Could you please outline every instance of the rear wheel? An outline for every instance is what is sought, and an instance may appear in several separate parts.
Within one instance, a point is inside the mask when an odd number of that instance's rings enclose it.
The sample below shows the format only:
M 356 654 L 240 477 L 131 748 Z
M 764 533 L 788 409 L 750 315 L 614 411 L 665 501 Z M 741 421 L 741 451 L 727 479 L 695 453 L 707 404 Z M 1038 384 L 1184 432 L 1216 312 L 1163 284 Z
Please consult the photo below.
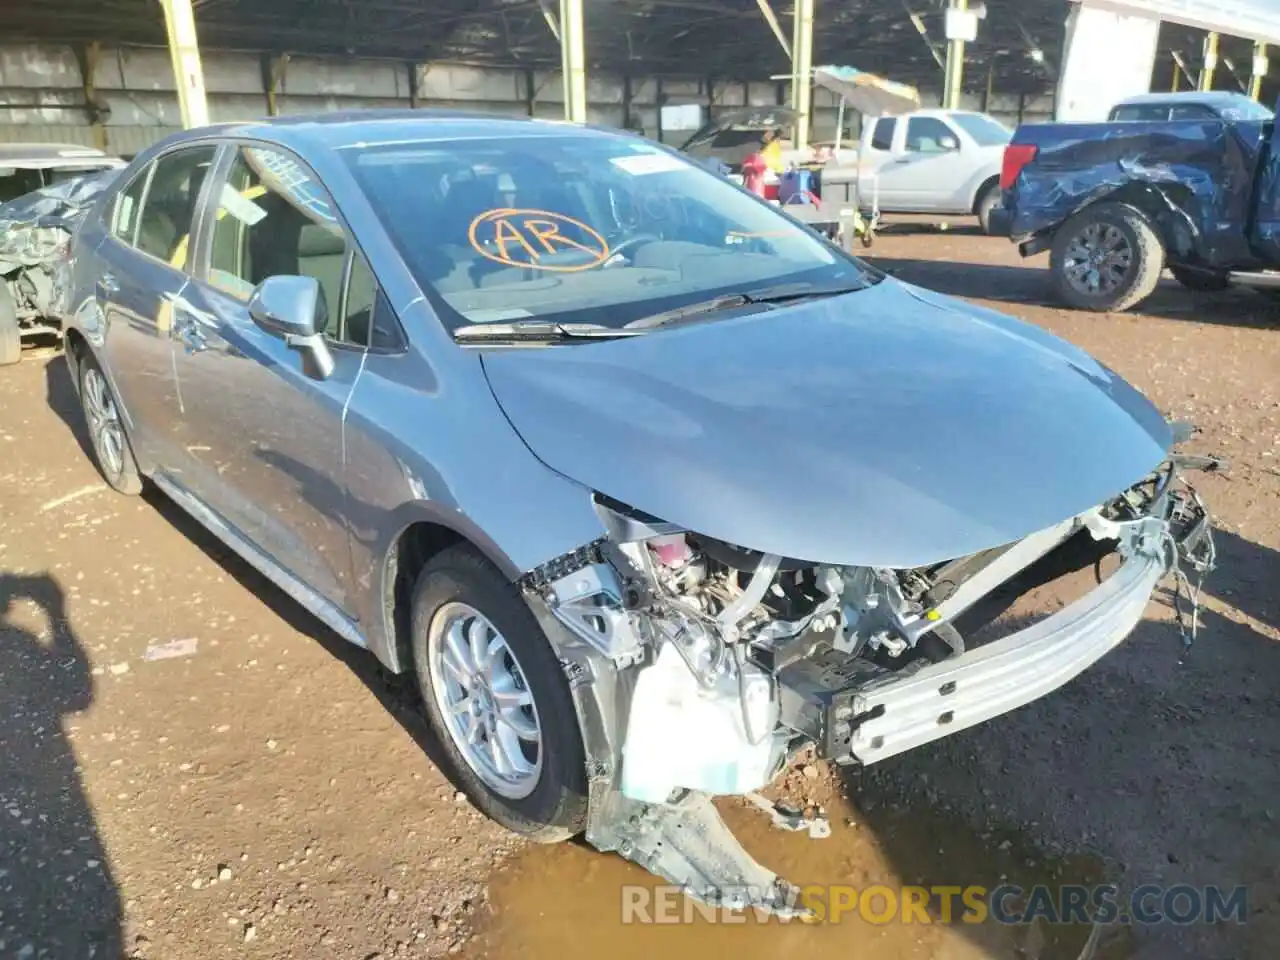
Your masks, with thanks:
M 1121 311 L 1129 309 L 1148 297 L 1156 288 L 1165 260 L 1164 246 L 1153 225 L 1141 211 L 1121 203 L 1100 203 L 1087 208 L 1069 219 L 1057 232 L 1051 250 L 1051 272 L 1060 295 L 1071 307 L 1101 312 Z
M 80 372 L 80 396 L 86 424 L 99 470 L 109 485 L 119 492 L 129 495 L 138 495 L 142 489 L 142 481 L 126 436 L 118 405 L 110 386 L 93 356 L 86 349 L 78 358 L 77 366 Z
M 560 662 L 519 590 L 471 547 L 449 547 L 430 561 L 419 576 L 413 598 L 412 633 L 414 664 L 427 718 L 449 757 L 462 786 L 478 808 L 506 828 L 539 842 L 555 842 L 574 836 L 586 826 L 587 800 L 584 753 L 574 703 Z
M 15 364 L 21 360 L 21 329 L 19 324 L 16 305 L 5 279 L 0 276 L 0 366 Z
M 983 234 L 991 235 L 991 213 L 1000 202 L 1001 196 L 998 184 L 992 183 L 985 188 L 979 196 L 975 210 Z
M 1175 279 L 1183 286 L 1192 290 L 1208 292 L 1226 290 L 1230 285 L 1228 274 L 1224 272 L 1197 269 L 1179 266 L 1171 266 L 1170 270 Z

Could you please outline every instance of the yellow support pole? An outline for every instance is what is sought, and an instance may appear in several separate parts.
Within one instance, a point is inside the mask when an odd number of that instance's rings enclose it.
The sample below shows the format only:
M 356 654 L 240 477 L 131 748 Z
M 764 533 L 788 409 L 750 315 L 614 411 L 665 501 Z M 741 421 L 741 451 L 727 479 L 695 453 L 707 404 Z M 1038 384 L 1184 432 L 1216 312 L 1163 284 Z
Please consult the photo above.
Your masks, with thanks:
M 814 8 L 815 0 L 795 0 L 792 48 L 792 105 L 797 114 L 793 147 L 798 150 L 804 150 L 809 146 L 812 106 L 812 57 Z
M 565 118 L 572 123 L 586 123 L 587 117 L 585 51 L 583 0 L 560 0 L 559 28 L 561 44 Z
M 958 109 L 961 104 L 966 43 L 963 39 L 950 39 L 948 43 L 944 83 L 943 108 L 952 110 Z M 951 0 L 950 8 L 961 11 L 968 11 L 968 0 Z
M 1205 38 L 1204 47 L 1203 65 L 1200 73 L 1198 89 L 1203 92 L 1213 90 L 1215 72 L 1219 58 L 1219 34 L 1215 32 L 1209 32 Z
M 1252 73 L 1249 89 L 1249 94 L 1255 101 L 1260 99 L 1263 80 L 1268 72 L 1269 66 L 1268 45 L 1260 42 L 1255 45 Z
M 202 67 L 200 59 L 191 0 L 161 0 L 176 84 L 182 121 L 184 128 L 206 126 L 209 121 Z

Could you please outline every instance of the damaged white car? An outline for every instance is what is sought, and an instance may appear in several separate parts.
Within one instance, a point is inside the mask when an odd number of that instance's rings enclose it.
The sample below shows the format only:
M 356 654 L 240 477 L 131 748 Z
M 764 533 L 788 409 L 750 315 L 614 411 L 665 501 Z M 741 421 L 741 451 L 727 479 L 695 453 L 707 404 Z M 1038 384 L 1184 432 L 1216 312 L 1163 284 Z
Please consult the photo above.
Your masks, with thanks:
M 721 822 L 710 797 L 758 792 L 807 744 L 838 763 L 871 764 L 987 720 L 1058 688 L 1120 643 L 1141 618 L 1158 581 L 1172 572 L 1193 633 L 1196 581 L 1213 563 L 1208 516 L 1181 473 L 1217 465 L 1173 452 L 1180 431 L 1112 370 L 1034 326 L 886 278 L 740 189 L 664 148 L 624 134 L 568 125 L 418 112 L 333 115 L 183 132 L 138 157 L 88 215 L 77 236 L 68 350 L 98 463 L 108 483 L 131 494 L 149 480 L 333 629 L 418 683 L 429 719 L 474 803 L 509 829 L 545 841 L 581 834 L 711 901 L 794 910 L 794 891 L 746 854 Z M 992 617 L 1035 586 L 1093 567 L 1098 575 L 1052 614 L 1011 624 Z

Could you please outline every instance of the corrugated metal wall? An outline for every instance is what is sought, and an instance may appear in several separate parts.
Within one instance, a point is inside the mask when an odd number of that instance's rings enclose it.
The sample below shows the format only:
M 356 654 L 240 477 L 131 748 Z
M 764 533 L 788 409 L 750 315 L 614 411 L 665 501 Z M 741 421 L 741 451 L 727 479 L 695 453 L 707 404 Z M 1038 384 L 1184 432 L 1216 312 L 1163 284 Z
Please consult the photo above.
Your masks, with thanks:
M 57 45 L 0 45 L 0 142 L 49 141 L 95 146 L 104 134 L 108 151 L 123 155 L 133 154 L 181 126 L 168 51 L 150 48 L 103 48 L 92 77 L 96 98 L 110 109 L 100 132 L 90 125 L 79 64 L 71 48 Z M 276 102 L 281 113 L 305 113 L 348 108 L 410 106 L 412 77 L 408 65 L 393 62 L 292 57 L 286 64 Z M 437 63 L 423 69 L 418 82 L 418 105 L 462 108 L 523 116 L 532 111 L 536 116 L 559 119 L 563 114 L 559 72 L 506 70 Z M 261 61 L 258 56 L 205 50 L 202 59 L 212 121 L 250 120 L 267 114 Z M 658 133 L 659 94 L 670 103 L 709 103 L 706 87 L 696 80 L 631 78 L 631 113 L 649 135 Z M 597 75 L 588 78 L 588 117 L 592 122 L 622 127 L 627 90 L 622 78 Z M 773 104 L 786 95 L 785 87 L 762 77 L 761 82 L 724 84 L 714 87 L 714 110 Z M 1006 121 L 1049 119 L 1053 99 L 995 96 L 988 105 L 989 112 Z M 814 91 L 814 140 L 833 138 L 836 119 L 835 98 L 823 90 Z M 937 92 L 922 92 L 925 102 L 937 104 Z M 980 109 L 981 98 L 969 97 L 967 107 Z M 668 140 L 681 140 L 681 133 L 670 133 Z M 847 119 L 856 132 L 856 115 Z

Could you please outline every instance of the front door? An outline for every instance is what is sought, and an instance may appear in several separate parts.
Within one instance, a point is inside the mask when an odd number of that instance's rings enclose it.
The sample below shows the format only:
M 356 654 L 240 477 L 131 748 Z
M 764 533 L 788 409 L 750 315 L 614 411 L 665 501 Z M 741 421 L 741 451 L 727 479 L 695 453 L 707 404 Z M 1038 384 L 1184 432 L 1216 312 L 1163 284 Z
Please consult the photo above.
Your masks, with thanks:
M 929 116 L 912 116 L 898 121 L 891 158 L 881 165 L 879 175 L 882 208 L 907 212 L 937 212 L 946 209 L 959 184 L 959 141 L 954 131 L 940 118 Z
M 185 417 L 201 439 L 187 483 L 191 491 L 285 569 L 353 618 L 342 431 L 346 405 L 361 373 L 367 327 L 348 331 L 345 290 L 350 244 L 318 182 L 295 158 L 273 149 L 241 146 L 212 194 L 203 235 L 206 251 L 174 317 L 181 346 L 175 355 Z M 272 275 L 306 275 L 318 280 L 328 321 L 325 329 L 336 364 L 332 375 L 320 382 L 303 374 L 299 356 L 280 339 L 261 330 L 251 321 L 246 304 L 255 286 Z
M 203 182 L 211 167 L 215 152 L 214 146 L 195 146 L 163 154 L 144 169 L 117 197 L 107 216 L 106 234 L 92 254 L 96 300 L 108 329 L 103 348 L 108 358 L 107 368 L 116 376 L 113 384 L 130 423 L 133 442 L 141 448 L 137 452 L 144 462 L 166 470 L 180 470 L 185 457 L 181 404 L 174 373 L 171 332 L 174 302 L 179 301 L 189 280 L 186 271 L 190 231 Z

